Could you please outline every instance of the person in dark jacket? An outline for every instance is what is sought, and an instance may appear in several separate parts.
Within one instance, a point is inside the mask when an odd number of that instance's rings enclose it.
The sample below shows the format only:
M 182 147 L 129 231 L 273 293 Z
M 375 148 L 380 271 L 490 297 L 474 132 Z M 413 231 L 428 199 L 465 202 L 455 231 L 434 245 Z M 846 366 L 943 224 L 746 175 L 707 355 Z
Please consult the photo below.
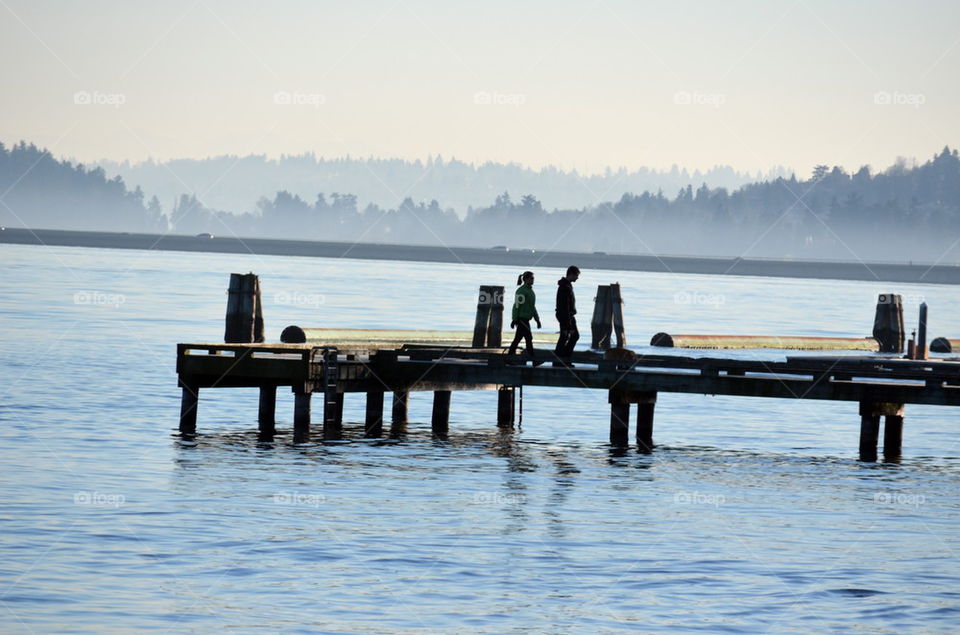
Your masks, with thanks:
M 576 313 L 575 298 L 572 284 L 579 279 L 580 271 L 578 267 L 571 265 L 567 270 L 566 275 L 557 282 L 558 286 L 556 298 L 556 317 L 560 326 L 560 333 L 555 350 L 558 360 L 553 363 L 554 366 L 572 366 L 571 360 L 574 347 L 579 339 L 579 334 L 575 317 Z

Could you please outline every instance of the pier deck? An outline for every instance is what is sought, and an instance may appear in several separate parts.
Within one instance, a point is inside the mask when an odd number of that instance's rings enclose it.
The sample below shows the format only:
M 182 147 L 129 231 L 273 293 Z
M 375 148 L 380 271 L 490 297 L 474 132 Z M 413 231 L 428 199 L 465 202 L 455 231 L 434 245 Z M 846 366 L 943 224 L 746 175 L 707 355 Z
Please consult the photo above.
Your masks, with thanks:
M 183 395 L 180 430 L 185 434 L 195 433 L 198 391 L 216 387 L 256 387 L 261 389 L 260 416 L 261 432 L 273 433 L 276 387 L 290 387 L 296 395 L 294 424 L 296 440 L 309 439 L 311 394 L 324 395 L 323 438 L 337 438 L 341 425 L 343 393 L 367 393 L 367 434 L 375 437 L 382 434 L 384 393 L 393 394 L 393 423 L 405 423 L 408 393 L 420 391 L 434 391 L 433 427 L 436 434 L 446 435 L 450 392 L 461 390 L 499 390 L 498 424 L 513 425 L 514 389 L 524 386 L 607 390 L 611 406 L 610 442 L 626 446 L 630 403 L 638 404 L 637 442 L 642 449 L 652 449 L 653 409 L 658 393 L 690 393 L 710 395 L 848 401 L 861 404 L 861 459 L 875 460 L 880 416 L 886 416 L 884 452 L 887 456 L 899 455 L 904 404 L 960 406 L 960 360 L 909 360 L 893 357 L 789 357 L 784 361 L 759 361 L 666 355 L 643 355 L 614 361 L 599 353 L 576 352 L 574 368 L 551 366 L 552 353 L 539 351 L 539 359 L 549 362 L 544 366 L 510 365 L 503 347 L 482 348 L 411 345 L 386 348 L 352 342 L 341 346 L 301 344 L 178 344 L 177 370 Z

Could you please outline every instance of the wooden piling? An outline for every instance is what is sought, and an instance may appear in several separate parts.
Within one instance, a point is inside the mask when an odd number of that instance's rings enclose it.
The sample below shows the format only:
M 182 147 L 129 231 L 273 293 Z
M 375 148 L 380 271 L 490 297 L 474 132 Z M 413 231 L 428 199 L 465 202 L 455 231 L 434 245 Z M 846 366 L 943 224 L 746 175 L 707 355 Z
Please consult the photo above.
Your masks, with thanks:
M 382 437 L 383 429 L 384 394 L 382 391 L 366 392 L 365 437 Z
M 594 313 L 591 321 L 592 339 L 591 348 L 598 350 L 605 350 L 610 348 L 610 341 L 613 328 L 612 319 L 613 319 L 610 299 L 610 285 L 599 285 L 597 289 L 597 294 L 595 298 Z
M 503 316 L 504 310 L 504 287 L 500 286 L 489 286 L 487 288 L 492 300 L 488 324 L 486 339 L 486 347 L 502 347 Z
M 897 426 L 897 419 L 900 418 L 900 427 L 902 431 L 902 419 L 904 412 L 904 405 L 899 403 L 875 402 L 860 402 L 859 408 L 861 419 L 859 453 L 861 461 L 876 461 L 880 421 L 881 416 L 886 417 L 891 426 L 890 436 L 891 453 L 895 444 L 899 447 L 902 436 L 898 439 Z M 885 455 L 886 451 L 886 429 L 885 431 Z
M 486 344 L 487 336 L 493 303 L 493 294 L 489 291 L 490 287 L 481 284 L 478 300 L 473 337 L 472 346 L 476 348 L 483 348 Z
M 432 415 L 432 430 L 433 434 L 444 438 L 448 435 L 449 425 L 449 415 L 451 395 L 451 391 L 447 390 L 434 391 L 434 395 Z
M 623 302 L 619 283 L 615 283 L 610 285 L 609 299 L 610 303 L 612 330 L 615 336 L 617 348 L 625 348 L 627 345 L 625 334 L 623 314 Z
M 917 335 L 916 354 L 916 359 L 923 360 L 927 359 L 927 326 L 928 308 L 926 302 L 920 304 L 919 311 L 919 322 Z
M 258 418 L 259 430 L 262 435 L 273 435 L 275 432 L 275 414 L 277 390 L 277 386 L 261 386 L 259 390 L 259 401 Z
M 515 394 L 516 388 L 505 386 L 498 389 L 497 425 L 501 427 L 513 427 L 515 419 Z
M 630 403 L 625 398 L 623 394 L 619 391 L 611 390 L 609 393 L 609 402 L 611 406 L 610 429 L 610 433 L 609 437 L 611 445 L 617 447 L 627 447 L 629 444 L 629 433 Z
M 637 420 L 636 437 L 638 448 L 641 452 L 650 452 L 654 449 L 653 436 L 654 414 L 657 397 L 657 392 L 650 392 L 642 395 L 638 395 L 637 402 Z
M 400 427 L 407 425 L 408 407 L 408 403 L 409 393 L 405 391 L 393 391 L 392 414 L 392 425 Z
M 259 343 L 264 341 L 264 329 L 260 286 L 258 276 L 252 273 L 244 274 L 232 273 L 230 279 L 225 324 L 225 331 L 224 342 L 229 343 Z
M 902 353 L 905 339 L 902 299 L 900 295 L 894 294 L 880 294 L 877 302 L 873 332 L 874 337 L 879 345 L 879 352 L 892 353 Z
M 294 443 L 304 443 L 309 441 L 310 435 L 311 413 L 311 401 L 312 393 L 303 391 L 295 391 L 294 422 Z
M 902 434 L 904 417 L 895 415 L 886 415 L 884 423 L 884 441 L 883 452 L 885 460 L 895 460 L 900 458 L 902 450 Z
M 335 439 L 339 438 L 342 432 L 342 415 L 344 399 L 344 393 L 340 392 L 324 394 L 323 439 Z
M 199 397 L 199 388 L 194 385 L 185 384 L 181 382 L 182 391 L 181 410 L 179 429 L 180 433 L 186 435 L 194 435 L 196 431 L 197 412 Z

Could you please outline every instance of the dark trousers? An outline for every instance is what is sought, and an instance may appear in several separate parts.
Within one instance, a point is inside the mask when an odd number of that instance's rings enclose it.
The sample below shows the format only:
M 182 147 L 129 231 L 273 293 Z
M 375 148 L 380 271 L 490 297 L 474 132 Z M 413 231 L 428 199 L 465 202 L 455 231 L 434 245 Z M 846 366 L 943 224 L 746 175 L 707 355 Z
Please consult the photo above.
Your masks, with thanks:
M 514 355 L 521 339 L 525 339 L 525 348 L 528 355 L 533 357 L 533 345 L 531 328 L 529 319 L 518 319 L 516 322 L 516 333 L 509 349 L 509 354 Z
M 560 333 L 555 350 L 556 356 L 562 359 L 570 359 L 575 346 L 579 338 L 579 331 L 578 331 L 575 316 L 564 320 L 558 320 L 560 323 Z

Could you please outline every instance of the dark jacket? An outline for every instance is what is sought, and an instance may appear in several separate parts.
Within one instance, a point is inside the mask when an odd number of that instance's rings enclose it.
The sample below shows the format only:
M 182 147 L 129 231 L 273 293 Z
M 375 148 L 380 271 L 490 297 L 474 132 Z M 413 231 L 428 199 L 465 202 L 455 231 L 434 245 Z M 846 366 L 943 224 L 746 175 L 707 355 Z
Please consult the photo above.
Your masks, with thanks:
M 558 281 L 558 288 L 556 298 L 556 316 L 559 321 L 563 321 L 568 320 L 576 315 L 575 298 L 572 284 L 565 276 Z

